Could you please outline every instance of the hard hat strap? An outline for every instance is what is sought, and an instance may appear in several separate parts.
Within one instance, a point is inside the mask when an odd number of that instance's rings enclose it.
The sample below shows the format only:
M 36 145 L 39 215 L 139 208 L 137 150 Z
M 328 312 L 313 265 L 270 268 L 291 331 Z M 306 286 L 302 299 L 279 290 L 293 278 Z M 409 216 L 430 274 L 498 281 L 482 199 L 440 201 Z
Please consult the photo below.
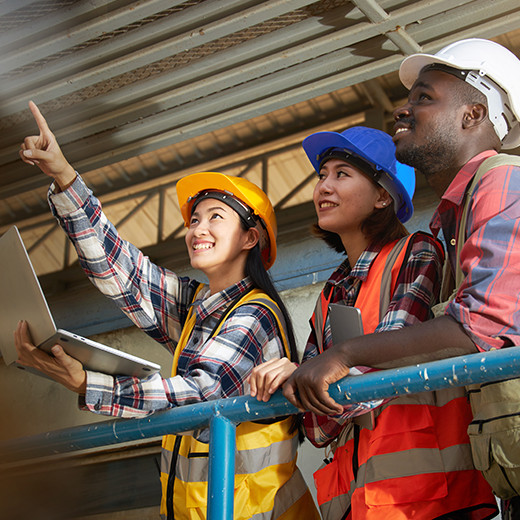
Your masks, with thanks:
M 248 206 L 234 196 L 232 192 L 213 190 L 209 190 L 205 191 L 201 191 L 191 199 L 195 199 L 191 211 L 192 215 L 199 203 L 203 200 L 210 198 L 218 200 L 232 208 L 239 216 L 242 221 L 248 229 L 256 226 L 257 222 L 255 216 Z

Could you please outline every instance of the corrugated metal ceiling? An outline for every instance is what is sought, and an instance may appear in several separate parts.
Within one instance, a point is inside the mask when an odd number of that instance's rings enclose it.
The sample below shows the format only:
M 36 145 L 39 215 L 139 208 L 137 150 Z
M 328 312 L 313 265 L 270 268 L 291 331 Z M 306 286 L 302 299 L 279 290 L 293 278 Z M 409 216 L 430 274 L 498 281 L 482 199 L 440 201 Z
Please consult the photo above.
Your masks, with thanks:
M 319 128 L 338 129 L 365 121 L 384 128 L 394 108 L 406 95 L 395 74 L 403 55 L 419 51 L 434 52 L 451 41 L 474 36 L 497 39 L 515 52 L 520 49 L 520 7 L 516 0 L 442 0 L 424 1 L 388 0 L 188 0 L 107 1 L 7 0 L 0 4 L 0 232 L 18 222 L 40 273 L 56 271 L 74 261 L 49 216 L 45 201 L 47 178 L 18 159 L 19 143 L 36 129 L 26 105 L 31 98 L 41 107 L 67 156 L 103 200 L 108 214 L 130 240 L 142 247 L 161 242 L 181 233 L 174 186 L 176 179 L 190 171 L 213 169 L 244 175 L 266 188 L 274 203 L 283 208 L 309 200 L 311 188 L 305 181 L 312 172 L 297 145 L 306 134 Z

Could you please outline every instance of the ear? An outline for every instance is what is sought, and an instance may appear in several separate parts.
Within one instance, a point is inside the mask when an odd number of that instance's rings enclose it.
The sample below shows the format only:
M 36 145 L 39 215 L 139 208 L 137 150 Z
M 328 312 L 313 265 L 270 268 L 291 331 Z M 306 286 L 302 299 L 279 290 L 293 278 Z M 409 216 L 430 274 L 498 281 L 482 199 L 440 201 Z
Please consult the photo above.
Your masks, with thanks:
M 488 119 L 488 110 L 486 106 L 482 104 L 478 103 L 479 104 L 467 105 L 466 104 L 463 116 L 462 127 L 464 129 L 468 129 L 472 128 L 481 124 Z
M 391 204 L 393 200 L 389 193 L 383 188 L 379 186 L 379 196 L 376 201 L 375 204 L 375 208 L 378 209 L 383 209 Z
M 258 229 L 254 227 L 249 229 L 246 233 L 245 242 L 244 240 L 243 250 L 249 250 L 253 249 L 258 242 L 260 237 Z

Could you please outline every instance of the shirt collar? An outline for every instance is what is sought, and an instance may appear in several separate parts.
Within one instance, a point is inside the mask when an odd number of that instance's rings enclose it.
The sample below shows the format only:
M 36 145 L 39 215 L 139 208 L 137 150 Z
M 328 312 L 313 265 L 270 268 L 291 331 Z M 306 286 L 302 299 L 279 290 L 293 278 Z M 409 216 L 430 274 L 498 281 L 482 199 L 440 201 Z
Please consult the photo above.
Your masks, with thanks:
M 241 295 L 246 293 L 253 285 L 252 281 L 248 276 L 237 283 L 217 293 L 210 295 L 209 287 L 205 290 L 202 291 L 199 298 L 192 303 L 195 305 L 198 318 L 203 320 L 208 316 L 223 308 Z
M 340 266 L 334 271 L 328 281 L 332 285 L 337 285 L 343 282 L 348 277 L 359 278 L 362 282 L 366 281 L 371 265 L 381 250 L 384 244 L 370 244 L 363 252 L 352 269 L 347 258 L 344 260 Z

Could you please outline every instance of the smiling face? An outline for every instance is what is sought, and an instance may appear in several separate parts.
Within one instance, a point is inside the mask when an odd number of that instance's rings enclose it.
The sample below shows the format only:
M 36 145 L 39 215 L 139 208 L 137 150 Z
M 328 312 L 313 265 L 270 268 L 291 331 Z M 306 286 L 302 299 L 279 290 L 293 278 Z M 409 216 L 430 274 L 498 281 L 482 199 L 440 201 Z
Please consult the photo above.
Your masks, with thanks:
M 373 182 L 363 173 L 343 160 L 334 158 L 329 160 L 321 167 L 318 177 L 318 181 L 315 187 L 313 198 L 320 228 L 324 230 L 336 233 L 340 236 L 344 245 L 355 237 L 362 237 L 361 225 L 370 214 L 377 208 L 384 208 L 392 200 L 385 190 Z
M 188 231 L 185 239 L 192 267 L 200 270 L 208 277 L 212 294 L 230 286 L 244 278 L 245 274 L 245 265 L 249 251 L 258 242 L 258 233 L 255 228 L 245 231 L 236 212 L 224 203 L 215 199 L 208 198 L 200 202 L 192 214 Z
M 457 82 L 462 81 L 447 73 L 436 71 L 431 71 L 420 74 L 410 91 L 407 104 L 395 110 L 394 115 L 396 122 L 394 126 L 395 134 L 393 140 L 396 146 L 396 159 L 415 168 L 427 177 L 449 168 L 456 163 L 462 137 L 462 129 L 465 106 L 457 102 Z

